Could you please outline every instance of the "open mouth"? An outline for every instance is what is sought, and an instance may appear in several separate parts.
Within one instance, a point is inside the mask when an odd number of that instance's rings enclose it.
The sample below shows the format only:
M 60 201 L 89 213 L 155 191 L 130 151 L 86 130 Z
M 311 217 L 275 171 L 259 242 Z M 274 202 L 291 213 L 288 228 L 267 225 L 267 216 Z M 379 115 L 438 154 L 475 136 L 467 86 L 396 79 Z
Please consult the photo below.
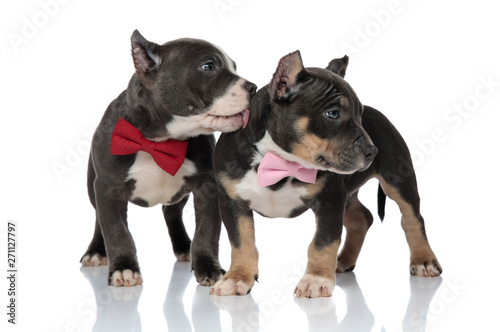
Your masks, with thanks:
M 235 114 L 227 116 L 219 115 L 213 115 L 211 116 L 216 116 L 224 119 L 231 120 L 239 118 L 241 118 L 242 124 L 243 124 L 242 127 L 243 129 L 247 127 L 249 120 L 249 113 L 250 115 L 249 109 L 245 109 L 245 110 Z

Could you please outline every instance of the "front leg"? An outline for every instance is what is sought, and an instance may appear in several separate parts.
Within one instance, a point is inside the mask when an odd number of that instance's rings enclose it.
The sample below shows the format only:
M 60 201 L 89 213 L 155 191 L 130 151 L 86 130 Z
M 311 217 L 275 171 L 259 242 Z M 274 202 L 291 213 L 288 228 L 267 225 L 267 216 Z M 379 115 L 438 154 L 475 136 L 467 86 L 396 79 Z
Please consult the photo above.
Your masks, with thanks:
M 335 285 L 335 273 L 337 266 L 337 255 L 341 240 L 341 235 L 343 224 L 343 218 L 345 207 L 345 196 L 340 196 L 336 197 L 330 196 L 328 201 L 318 201 L 312 208 L 316 215 L 316 221 L 317 227 L 315 235 L 308 249 L 308 261 L 305 274 L 297 285 L 294 293 L 298 298 L 305 297 L 311 298 L 322 297 L 327 297 L 331 296 Z
M 218 205 L 218 193 L 214 178 L 211 176 L 207 176 L 199 187 L 193 191 L 196 225 L 195 233 L 191 247 L 192 270 L 194 270 L 195 277 L 199 284 L 205 286 L 213 286 L 222 276 L 225 272 L 221 267 L 218 259 L 219 247 L 219 242 L 221 227 L 221 220 Z
M 136 250 L 134 242 L 128 229 L 127 218 L 127 200 L 114 192 L 110 192 L 108 184 L 96 180 L 94 185 L 96 198 L 96 206 L 97 218 L 104 240 L 109 263 L 108 274 L 108 284 L 114 286 L 132 286 L 142 284 L 142 279 L 136 255 Z
M 253 216 L 253 212 L 249 209 L 243 207 L 244 203 L 237 200 L 232 200 L 223 192 L 219 194 L 219 202 L 222 219 L 226 228 L 231 245 L 231 263 L 229 271 L 216 283 L 210 293 L 218 296 L 237 295 L 245 295 L 249 293 L 258 277 L 258 252 L 255 243 L 255 233 Z

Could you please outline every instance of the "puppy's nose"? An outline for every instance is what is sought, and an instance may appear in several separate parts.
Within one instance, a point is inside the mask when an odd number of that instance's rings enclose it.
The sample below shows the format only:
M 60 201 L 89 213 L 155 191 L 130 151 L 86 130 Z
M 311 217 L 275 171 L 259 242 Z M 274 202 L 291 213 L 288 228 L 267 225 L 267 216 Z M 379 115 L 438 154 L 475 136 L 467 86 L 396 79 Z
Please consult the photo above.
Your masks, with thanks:
M 248 92 L 249 90 L 250 95 L 254 95 L 255 94 L 257 90 L 257 86 L 254 83 L 250 82 L 247 81 L 244 85 L 245 88 Z
M 377 154 L 378 153 L 378 149 L 373 145 L 367 145 L 369 146 L 364 146 L 363 145 L 362 150 L 365 155 L 367 162 L 372 162 Z

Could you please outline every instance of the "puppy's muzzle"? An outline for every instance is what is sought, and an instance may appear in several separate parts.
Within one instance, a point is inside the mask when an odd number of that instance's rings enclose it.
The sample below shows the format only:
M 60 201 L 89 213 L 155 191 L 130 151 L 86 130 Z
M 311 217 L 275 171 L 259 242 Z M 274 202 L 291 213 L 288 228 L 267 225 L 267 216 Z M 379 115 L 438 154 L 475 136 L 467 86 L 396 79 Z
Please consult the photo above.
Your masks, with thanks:
M 378 152 L 378 149 L 373 145 L 368 145 L 370 146 L 363 147 L 362 150 L 365 156 L 365 161 L 367 164 L 371 164 L 375 158 Z
M 244 83 L 244 88 L 249 92 L 250 96 L 253 96 L 256 92 L 257 91 L 257 87 L 254 83 L 246 81 L 245 85 Z
M 368 168 L 371 164 L 375 158 L 378 152 L 378 150 L 376 146 L 374 146 L 371 142 L 367 142 L 363 140 L 359 139 L 355 141 L 354 145 L 360 149 L 364 155 L 364 165 L 361 170 L 364 170 Z

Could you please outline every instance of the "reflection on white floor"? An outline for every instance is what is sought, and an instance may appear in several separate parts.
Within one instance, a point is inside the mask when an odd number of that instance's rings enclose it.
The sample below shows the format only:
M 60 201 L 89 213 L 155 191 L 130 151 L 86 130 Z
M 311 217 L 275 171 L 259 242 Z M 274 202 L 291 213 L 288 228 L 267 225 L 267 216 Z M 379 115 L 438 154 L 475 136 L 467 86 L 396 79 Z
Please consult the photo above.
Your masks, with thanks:
M 258 303 L 251 294 L 238 297 L 217 297 L 208 295 L 209 288 L 198 286 L 194 283 L 189 263 L 175 262 L 163 306 L 163 314 L 169 331 L 204 331 L 208 332 L 227 331 L 277 331 L 273 325 L 277 323 L 282 327 L 294 327 L 288 323 L 293 321 L 293 315 L 302 315 L 306 317 L 308 331 L 386 331 L 385 325 L 375 327 L 376 318 L 367 304 L 354 272 L 337 274 L 337 287 L 332 298 L 308 299 L 298 299 L 288 294 L 275 301 L 262 301 Z M 107 267 L 85 267 L 80 269 L 93 288 L 96 302 L 96 320 L 92 332 L 131 331 L 143 331 L 141 320 L 141 312 L 138 308 L 144 286 L 125 288 L 108 287 L 106 281 Z M 409 299 L 405 314 L 402 318 L 401 332 L 425 331 L 429 306 L 443 280 L 441 277 L 431 278 L 410 277 L 409 288 Z M 269 317 L 271 304 L 285 307 L 292 300 L 296 306 L 288 321 L 269 322 L 262 317 Z M 191 287 L 196 287 L 192 299 L 186 301 L 186 291 Z M 346 311 L 340 320 L 336 311 Z M 164 326 L 157 326 L 158 330 L 165 330 Z M 340 289 L 346 300 L 342 301 Z M 396 321 L 402 317 L 392 317 Z M 275 307 L 271 311 L 278 311 Z M 225 312 L 229 315 L 220 315 Z M 302 330 L 298 326 L 297 331 Z
M 107 282 L 107 276 L 108 270 L 106 265 L 102 267 L 82 267 L 81 271 L 90 283 L 94 292 L 96 303 L 96 321 L 92 331 L 142 331 L 140 317 L 137 308 L 140 297 L 143 290 L 142 286 L 126 288 L 108 287 Z

